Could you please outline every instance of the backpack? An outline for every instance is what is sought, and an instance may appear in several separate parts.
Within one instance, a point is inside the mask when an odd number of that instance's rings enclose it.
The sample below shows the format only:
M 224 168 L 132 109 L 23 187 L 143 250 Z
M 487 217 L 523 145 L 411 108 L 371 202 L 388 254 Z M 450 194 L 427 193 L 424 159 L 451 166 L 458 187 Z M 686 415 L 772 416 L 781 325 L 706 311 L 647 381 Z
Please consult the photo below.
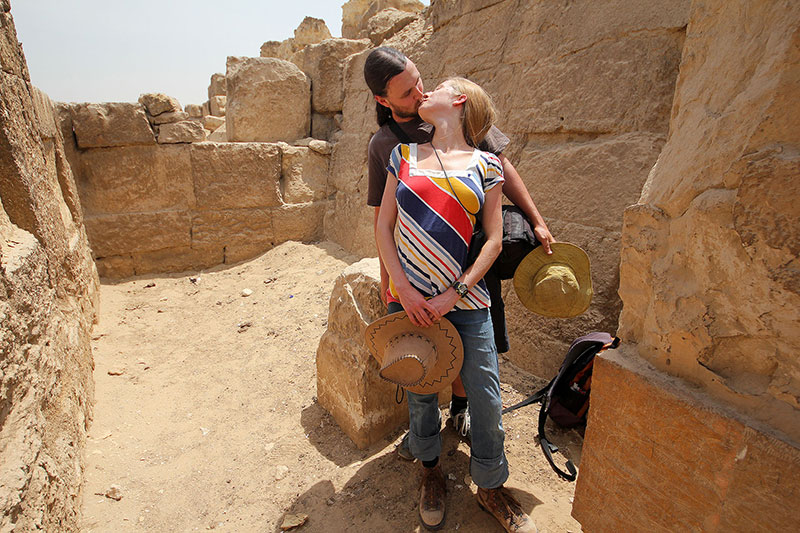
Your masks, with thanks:
M 621 339 L 602 332 L 595 332 L 577 338 L 570 347 L 557 375 L 544 387 L 524 400 L 503 410 L 504 414 L 534 403 L 541 403 L 538 422 L 539 443 L 549 463 L 557 474 L 568 481 L 574 481 L 577 476 L 577 471 L 573 463 L 568 460 L 566 466 L 568 473 L 556 466 L 552 456 L 553 452 L 557 452 L 558 448 L 549 441 L 545 433 L 545 423 L 548 416 L 556 423 L 564 427 L 573 427 L 585 424 L 589 406 L 589 399 L 594 358 L 599 353 L 607 349 L 616 349 Z

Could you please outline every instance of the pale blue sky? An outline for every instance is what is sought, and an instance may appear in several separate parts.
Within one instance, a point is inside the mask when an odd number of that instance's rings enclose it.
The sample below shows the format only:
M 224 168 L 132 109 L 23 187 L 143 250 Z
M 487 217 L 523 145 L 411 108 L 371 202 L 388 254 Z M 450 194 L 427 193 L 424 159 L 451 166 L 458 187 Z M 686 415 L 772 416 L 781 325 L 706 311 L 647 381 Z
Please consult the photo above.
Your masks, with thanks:
M 22 42 L 33 83 L 57 101 L 95 102 L 114 101 L 136 101 L 142 92 L 162 92 L 178 98 L 182 105 L 206 101 L 210 74 L 225 71 L 226 56 L 258 56 L 262 42 L 270 40 L 280 41 L 293 36 L 293 32 L 306 15 L 324 19 L 333 36 L 341 36 L 341 6 L 345 0 L 10 0 L 18 38 Z

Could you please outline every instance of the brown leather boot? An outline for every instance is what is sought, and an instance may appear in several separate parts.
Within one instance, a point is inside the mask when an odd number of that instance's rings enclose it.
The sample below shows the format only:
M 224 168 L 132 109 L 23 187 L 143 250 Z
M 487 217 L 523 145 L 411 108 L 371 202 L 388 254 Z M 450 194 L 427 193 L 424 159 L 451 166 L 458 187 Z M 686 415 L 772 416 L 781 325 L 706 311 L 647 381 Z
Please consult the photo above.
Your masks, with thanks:
M 505 529 L 508 533 L 537 533 L 538 530 L 533 522 L 529 517 L 522 509 L 519 503 L 503 486 L 493 489 L 488 489 L 478 488 L 476 498 L 480 507 L 494 516 Z
M 425 528 L 429 530 L 437 530 L 443 526 L 445 519 L 445 505 L 446 485 L 445 478 L 440 465 L 430 468 L 423 467 L 423 473 L 420 492 L 419 511 L 420 520 Z

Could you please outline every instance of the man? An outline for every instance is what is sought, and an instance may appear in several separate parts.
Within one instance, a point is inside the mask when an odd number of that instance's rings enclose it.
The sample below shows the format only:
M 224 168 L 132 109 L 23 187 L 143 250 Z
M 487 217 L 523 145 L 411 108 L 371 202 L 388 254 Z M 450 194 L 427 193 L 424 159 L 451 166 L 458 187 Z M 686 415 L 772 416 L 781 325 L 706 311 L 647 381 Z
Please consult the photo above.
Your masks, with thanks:
M 377 222 L 387 175 L 387 165 L 392 149 L 401 142 L 427 143 L 432 138 L 432 127 L 421 120 L 417 112 L 422 100 L 424 86 L 415 64 L 398 50 L 387 47 L 378 47 L 370 53 L 365 63 L 364 72 L 365 80 L 374 96 L 379 129 L 371 138 L 368 151 L 369 178 L 368 205 L 375 207 L 374 220 Z M 536 236 L 548 254 L 552 253 L 549 246 L 554 240 L 515 168 L 502 153 L 510 140 L 493 126 L 479 148 L 497 154 L 502 162 L 505 180 L 502 192 L 516 205 L 520 207 L 531 222 Z M 500 280 L 488 273 L 484 279 L 488 288 L 492 304 L 490 309 L 497 351 L 503 353 L 509 350 Z M 503 491 L 492 501 L 496 508 L 489 509 L 509 531 L 517 531 L 516 526 L 526 522 L 527 517 L 516 502 Z M 453 397 L 450 407 L 450 416 L 457 431 L 465 438 L 470 430 L 466 394 L 459 378 L 453 385 Z M 381 298 L 386 304 L 386 294 L 389 283 L 389 276 L 381 259 L 380 266 Z M 397 450 L 401 457 L 412 459 L 405 438 Z M 442 513 L 444 508 L 444 493 L 441 497 Z M 427 492 L 423 482 L 423 495 Z

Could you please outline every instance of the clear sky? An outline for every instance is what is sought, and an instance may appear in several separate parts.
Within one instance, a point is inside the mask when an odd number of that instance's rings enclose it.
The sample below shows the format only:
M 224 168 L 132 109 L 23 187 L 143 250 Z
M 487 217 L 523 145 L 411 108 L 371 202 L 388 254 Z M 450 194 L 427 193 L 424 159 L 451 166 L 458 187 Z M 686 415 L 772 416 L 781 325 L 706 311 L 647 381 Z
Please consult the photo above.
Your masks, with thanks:
M 178 98 L 182 105 L 205 102 L 211 73 L 225 72 L 226 56 L 259 56 L 261 43 L 271 40 L 282 41 L 290 36 L 306 15 L 323 19 L 334 37 L 341 36 L 341 6 L 347 0 L 11 0 L 11 12 L 15 22 L 18 40 L 22 42 L 33 83 L 56 101 L 77 102 L 136 101 L 141 93 L 161 92 Z

